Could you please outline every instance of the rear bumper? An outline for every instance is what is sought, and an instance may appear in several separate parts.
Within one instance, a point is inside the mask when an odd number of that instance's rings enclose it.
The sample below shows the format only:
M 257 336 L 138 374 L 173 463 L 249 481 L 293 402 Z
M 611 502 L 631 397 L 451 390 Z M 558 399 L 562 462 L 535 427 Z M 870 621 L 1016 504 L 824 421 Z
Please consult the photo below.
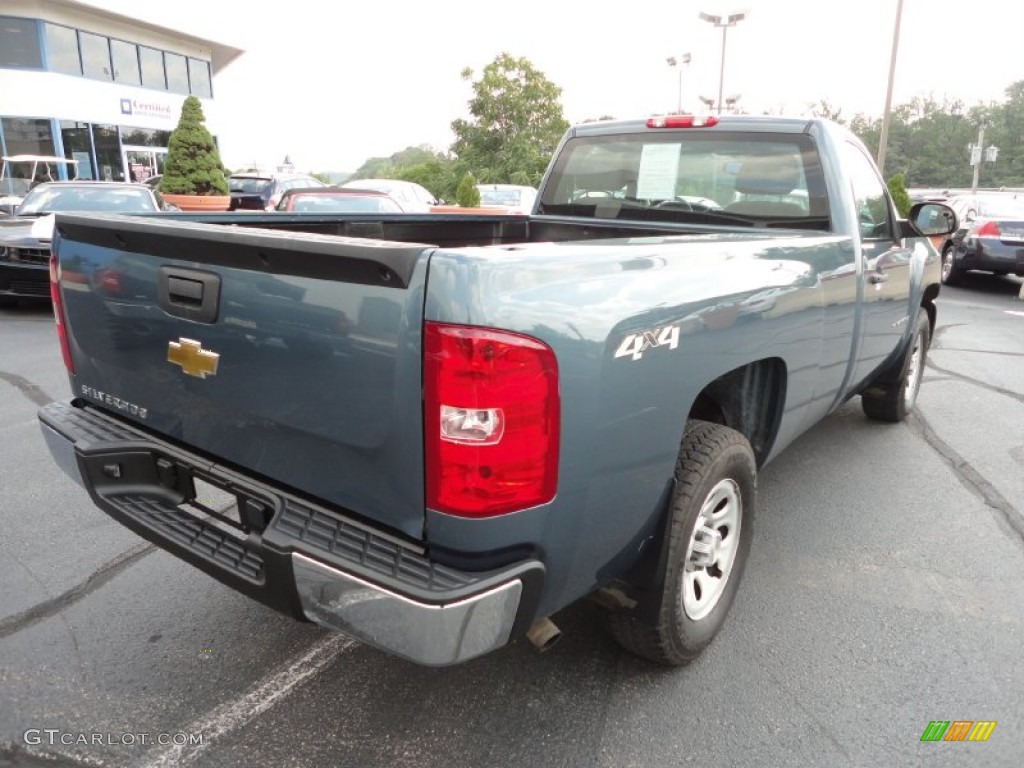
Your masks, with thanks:
M 961 247 L 961 258 L 958 266 L 967 269 L 989 271 L 1000 273 L 1024 273 L 1024 244 L 1004 243 L 996 239 L 988 238 L 967 240 Z
M 43 436 L 58 466 L 87 490 L 98 507 L 133 531 L 232 587 L 280 611 L 349 634 L 377 648 L 421 664 L 441 666 L 462 662 L 500 647 L 525 632 L 533 618 L 545 572 L 541 563 L 533 559 L 486 572 L 466 572 L 439 565 L 421 550 L 389 534 L 190 453 L 75 401 L 50 403 L 38 412 Z M 195 503 L 195 480 L 204 480 L 233 496 L 238 521 Z

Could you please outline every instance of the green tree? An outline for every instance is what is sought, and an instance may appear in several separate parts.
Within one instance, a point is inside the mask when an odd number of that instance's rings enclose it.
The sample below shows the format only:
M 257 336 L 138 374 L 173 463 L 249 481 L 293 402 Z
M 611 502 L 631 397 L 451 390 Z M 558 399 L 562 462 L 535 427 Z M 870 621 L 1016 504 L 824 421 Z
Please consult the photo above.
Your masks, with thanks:
M 351 177 L 350 181 L 364 178 L 398 178 L 398 174 L 404 169 L 430 162 L 444 160 L 445 156 L 426 145 L 411 146 L 394 153 L 388 157 L 376 157 L 367 159 Z
M 369 178 L 391 178 L 415 182 L 425 187 L 436 197 L 443 199 L 453 199 L 459 175 L 456 171 L 457 163 L 450 156 L 436 151 L 427 145 L 420 145 L 395 152 L 388 157 L 369 158 L 349 177 L 350 181 Z
M 469 208 L 475 208 L 480 207 L 481 197 L 476 185 L 478 183 L 472 173 L 465 173 L 461 178 L 458 184 L 456 192 L 456 202 L 460 207 Z
M 456 139 L 450 149 L 483 183 L 509 183 L 537 186 L 559 141 L 568 127 L 560 103 L 561 90 L 525 58 L 515 58 L 503 52 L 484 68 L 482 77 L 472 82 L 473 97 L 468 102 L 471 119 L 457 119 L 451 123 Z M 473 71 L 467 67 L 461 74 L 463 80 L 473 80 Z
M 966 106 L 963 102 L 946 100 L 939 102 L 929 97 L 918 97 L 907 103 L 894 107 L 891 118 L 886 167 L 889 172 L 903 173 L 907 188 L 921 187 L 943 189 L 964 188 L 971 186 L 973 173 L 968 146 L 978 141 L 979 126 L 985 125 L 984 145 L 1000 148 L 996 162 L 983 161 L 979 171 L 979 187 L 1024 187 L 1024 80 L 1007 87 L 1005 102 Z M 876 155 L 880 131 L 881 120 L 858 113 L 849 124 L 850 128 Z
M 887 186 L 894 203 L 900 216 L 905 218 L 908 214 L 911 206 L 911 201 L 906 189 L 904 177 L 902 173 L 896 173 L 887 180 Z
M 448 158 L 439 157 L 418 164 L 405 167 L 395 170 L 393 177 L 419 184 L 427 189 L 437 198 L 441 200 L 451 200 L 455 199 L 457 184 L 459 177 L 458 172 L 459 164 Z
M 986 146 L 995 146 L 1000 148 L 996 162 L 985 162 L 981 169 L 981 183 L 985 186 L 996 186 L 1019 187 L 1024 185 L 1024 80 L 1012 84 L 1004 91 L 1008 100 L 990 110 L 984 142 Z M 976 134 L 972 140 L 976 141 Z
M 229 195 L 224 168 L 212 137 L 204 123 L 205 119 L 199 99 L 193 96 L 185 98 L 178 124 L 170 136 L 164 172 L 160 185 L 160 191 L 169 194 L 196 195 Z

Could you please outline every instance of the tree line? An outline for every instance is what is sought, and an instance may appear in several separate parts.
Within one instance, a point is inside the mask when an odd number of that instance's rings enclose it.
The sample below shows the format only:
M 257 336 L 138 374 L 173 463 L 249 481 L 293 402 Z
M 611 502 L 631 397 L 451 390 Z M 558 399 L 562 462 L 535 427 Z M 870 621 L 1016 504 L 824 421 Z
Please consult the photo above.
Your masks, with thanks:
M 478 79 L 468 67 L 460 75 L 471 84 L 473 95 L 468 104 L 469 117 L 454 120 L 451 125 L 456 141 L 444 152 L 425 145 L 406 148 L 387 157 L 369 158 L 355 173 L 351 179 L 389 177 L 417 182 L 441 199 L 456 200 L 459 183 L 468 177 L 483 183 L 506 183 L 537 186 L 554 150 L 569 125 L 563 115 L 560 89 L 526 59 L 502 53 L 486 66 Z M 980 126 L 984 126 L 984 147 L 999 147 L 996 162 L 981 161 L 979 187 L 1024 187 L 1024 80 L 1013 83 L 1005 91 L 1006 101 L 968 107 L 961 101 L 919 97 L 891 109 L 885 175 L 890 178 L 900 175 L 907 188 L 963 188 L 972 185 L 969 145 L 977 143 Z M 825 99 L 811 109 L 813 114 L 845 124 L 876 157 L 883 119 L 858 113 L 849 119 Z
M 993 163 L 983 159 L 979 172 L 979 187 L 1024 187 L 1024 79 L 1005 88 L 1005 102 L 967 107 L 962 101 L 948 100 L 938 101 L 929 97 L 919 97 L 892 109 L 884 174 L 903 174 L 907 187 L 947 188 L 970 187 L 974 168 L 970 164 L 970 145 L 978 143 L 979 127 L 984 126 L 983 146 L 997 146 L 999 155 Z M 846 124 L 877 157 L 882 119 L 858 114 Z M 821 113 L 830 109 L 823 103 Z

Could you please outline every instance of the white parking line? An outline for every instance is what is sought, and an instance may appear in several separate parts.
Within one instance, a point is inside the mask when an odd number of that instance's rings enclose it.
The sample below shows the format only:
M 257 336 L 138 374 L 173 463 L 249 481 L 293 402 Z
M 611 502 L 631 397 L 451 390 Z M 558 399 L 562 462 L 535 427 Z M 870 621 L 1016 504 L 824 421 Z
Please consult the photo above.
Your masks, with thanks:
M 229 733 L 239 726 L 247 724 L 254 718 L 269 709 L 303 683 L 348 650 L 359 645 L 356 641 L 344 635 L 335 633 L 315 645 L 300 657 L 233 700 L 225 702 L 191 723 L 175 730 L 182 733 L 202 734 L 202 743 L 194 745 L 172 745 L 147 758 L 140 768 L 162 768 L 187 765 L 193 762 L 220 737 Z

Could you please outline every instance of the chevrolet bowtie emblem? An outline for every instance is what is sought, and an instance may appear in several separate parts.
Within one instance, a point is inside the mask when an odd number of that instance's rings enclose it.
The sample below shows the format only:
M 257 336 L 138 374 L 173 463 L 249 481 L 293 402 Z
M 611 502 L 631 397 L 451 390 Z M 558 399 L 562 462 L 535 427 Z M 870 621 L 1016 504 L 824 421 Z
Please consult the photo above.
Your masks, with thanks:
M 219 360 L 219 354 L 211 351 L 202 349 L 199 341 L 181 338 L 177 342 L 173 341 L 168 343 L 167 362 L 180 366 L 185 374 L 203 379 L 216 374 Z

